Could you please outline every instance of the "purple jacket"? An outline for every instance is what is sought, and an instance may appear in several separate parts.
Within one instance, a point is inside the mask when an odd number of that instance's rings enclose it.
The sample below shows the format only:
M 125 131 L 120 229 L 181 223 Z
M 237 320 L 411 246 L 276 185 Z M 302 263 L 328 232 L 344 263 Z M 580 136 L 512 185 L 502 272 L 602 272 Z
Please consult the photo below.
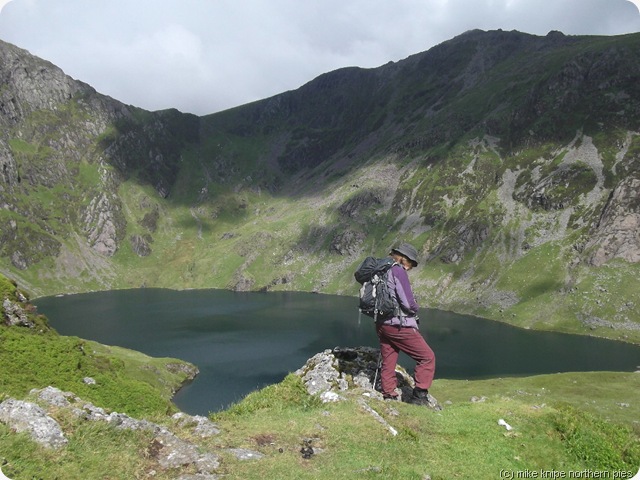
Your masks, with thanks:
M 394 316 L 381 323 L 389 325 L 418 328 L 419 321 L 417 315 L 419 307 L 414 297 L 407 272 L 401 265 L 395 264 L 389 271 L 387 278 L 387 284 L 392 292 L 394 292 L 402 313 L 398 316 Z

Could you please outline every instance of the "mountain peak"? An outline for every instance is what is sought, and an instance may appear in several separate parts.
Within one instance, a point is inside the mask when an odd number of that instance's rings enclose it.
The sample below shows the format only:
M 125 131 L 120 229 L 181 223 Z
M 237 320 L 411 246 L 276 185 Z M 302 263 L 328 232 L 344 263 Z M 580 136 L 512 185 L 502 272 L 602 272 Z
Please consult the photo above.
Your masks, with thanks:
M 473 30 L 403 60 L 368 69 L 349 67 L 320 75 L 298 89 L 202 118 L 172 110 L 150 112 L 120 103 L 67 76 L 56 67 L 6 43 L 0 43 L 0 124 L 0 212 L 2 269 L 40 293 L 140 286 L 201 287 L 261 290 L 281 289 L 353 294 L 351 271 L 364 254 L 383 253 L 398 240 L 413 242 L 428 261 L 415 275 L 420 294 L 428 305 L 539 328 L 556 325 L 585 334 L 595 325 L 603 335 L 630 338 L 639 319 L 626 305 L 640 302 L 637 254 L 640 241 L 622 226 L 634 223 L 638 210 L 628 193 L 638 178 L 637 144 L 640 137 L 640 34 L 608 37 Z M 592 292 L 577 299 L 575 291 Z

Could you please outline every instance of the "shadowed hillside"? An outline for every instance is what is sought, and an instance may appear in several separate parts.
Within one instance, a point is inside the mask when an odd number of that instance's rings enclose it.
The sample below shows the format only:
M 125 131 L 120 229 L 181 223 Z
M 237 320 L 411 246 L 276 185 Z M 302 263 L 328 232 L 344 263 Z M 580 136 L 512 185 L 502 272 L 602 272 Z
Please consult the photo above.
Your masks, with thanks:
M 475 30 L 408 58 L 373 69 L 348 68 L 326 73 L 293 91 L 200 118 L 173 110 L 149 112 L 116 101 L 67 76 L 55 66 L 9 44 L 0 43 L 0 204 L 1 270 L 37 295 L 144 286 L 254 290 L 288 289 L 356 295 L 352 272 L 365 254 L 384 255 L 393 243 L 406 240 L 417 246 L 423 262 L 414 275 L 418 299 L 424 305 L 474 314 L 532 328 L 556 329 L 640 341 L 639 202 L 640 34 L 611 37 L 566 36 L 554 31 L 543 37 L 514 32 Z

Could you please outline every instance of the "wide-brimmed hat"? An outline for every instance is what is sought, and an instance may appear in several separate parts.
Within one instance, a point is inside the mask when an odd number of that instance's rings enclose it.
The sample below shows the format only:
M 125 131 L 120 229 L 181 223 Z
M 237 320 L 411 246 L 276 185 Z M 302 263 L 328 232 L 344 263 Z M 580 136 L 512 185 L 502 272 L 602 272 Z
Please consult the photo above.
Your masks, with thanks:
M 396 252 L 404 256 L 411 261 L 415 268 L 418 264 L 417 258 L 418 256 L 417 250 L 411 245 L 407 243 L 403 243 L 396 247 L 392 248 L 392 252 Z

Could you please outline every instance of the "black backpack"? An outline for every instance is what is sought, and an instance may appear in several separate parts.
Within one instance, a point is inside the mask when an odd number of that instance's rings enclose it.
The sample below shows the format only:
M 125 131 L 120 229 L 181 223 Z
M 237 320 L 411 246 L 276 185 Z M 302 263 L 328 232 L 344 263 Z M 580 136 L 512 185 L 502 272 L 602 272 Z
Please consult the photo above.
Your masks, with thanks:
M 387 283 L 388 272 L 395 263 L 392 258 L 384 258 L 380 259 L 373 257 L 367 257 L 354 273 L 354 277 L 362 286 L 359 293 L 359 311 L 375 319 L 373 320 L 385 319 L 394 316 L 398 311 L 398 304 L 394 293 L 389 290 Z

